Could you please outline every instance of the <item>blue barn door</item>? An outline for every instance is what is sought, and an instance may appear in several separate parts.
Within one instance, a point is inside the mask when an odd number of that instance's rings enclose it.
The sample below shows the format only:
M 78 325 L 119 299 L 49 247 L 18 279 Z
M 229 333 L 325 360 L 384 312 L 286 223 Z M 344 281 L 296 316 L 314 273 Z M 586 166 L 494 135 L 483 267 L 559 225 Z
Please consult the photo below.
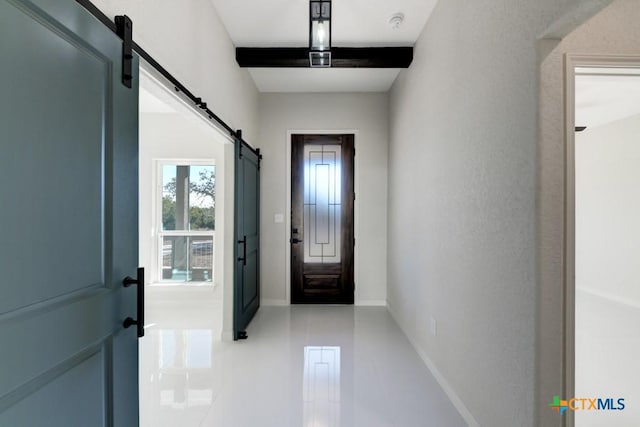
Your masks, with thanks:
M 260 282 L 259 277 L 260 218 L 259 214 L 260 200 L 260 155 L 259 150 L 255 150 L 238 138 L 235 145 L 235 241 L 234 300 L 234 340 L 246 338 L 246 328 L 257 311 L 259 307 L 260 298 L 259 293 Z
M 123 278 L 136 275 L 138 246 L 137 235 L 138 111 L 137 58 L 133 58 L 132 88 L 122 85 L 123 42 L 73 0 L 0 0 L 0 224 L 3 233 L 0 242 L 0 426 L 50 427 L 93 426 L 133 427 L 138 425 L 138 352 L 136 327 L 125 329 L 122 322 L 128 317 L 136 318 L 136 286 L 123 287 Z

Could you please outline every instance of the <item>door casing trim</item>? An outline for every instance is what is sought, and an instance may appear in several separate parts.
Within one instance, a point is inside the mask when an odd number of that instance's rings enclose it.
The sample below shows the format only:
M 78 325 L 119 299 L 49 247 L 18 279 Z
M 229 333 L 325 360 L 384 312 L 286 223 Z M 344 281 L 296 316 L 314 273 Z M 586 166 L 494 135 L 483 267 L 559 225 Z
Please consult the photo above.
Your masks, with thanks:
M 640 57 L 629 55 L 588 55 L 566 54 L 564 63 L 565 71 L 564 79 L 565 129 L 565 152 L 564 175 L 565 183 L 564 212 L 563 291 L 563 323 L 564 341 L 562 369 L 563 374 L 563 391 L 565 396 L 575 396 L 575 294 L 576 290 L 575 273 L 575 189 L 575 75 L 575 67 L 594 68 L 640 68 Z M 563 425 L 567 427 L 573 427 L 575 423 L 573 411 L 567 411 Z

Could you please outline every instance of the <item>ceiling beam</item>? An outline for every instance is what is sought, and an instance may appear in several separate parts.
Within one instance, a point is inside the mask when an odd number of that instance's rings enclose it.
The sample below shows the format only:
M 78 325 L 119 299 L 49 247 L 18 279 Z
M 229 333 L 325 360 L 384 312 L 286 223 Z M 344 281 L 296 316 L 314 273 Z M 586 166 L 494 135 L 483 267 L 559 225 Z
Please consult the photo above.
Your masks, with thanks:
M 413 47 L 331 47 L 332 68 L 408 68 L 413 59 Z M 237 47 L 236 52 L 236 60 L 240 67 L 264 68 L 262 67 L 275 68 L 285 67 L 294 68 L 309 68 L 309 48 L 263 48 Z

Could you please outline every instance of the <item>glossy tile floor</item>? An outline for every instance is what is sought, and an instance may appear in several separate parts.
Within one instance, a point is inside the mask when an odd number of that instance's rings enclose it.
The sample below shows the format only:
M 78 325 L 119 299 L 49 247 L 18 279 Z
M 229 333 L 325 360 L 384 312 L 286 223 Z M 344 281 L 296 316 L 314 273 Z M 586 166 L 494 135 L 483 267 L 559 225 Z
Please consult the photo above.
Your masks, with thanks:
M 293 306 L 289 307 L 262 307 L 248 329 L 248 341 L 220 342 L 215 309 L 207 320 L 206 310 L 195 315 L 188 311 L 177 313 L 172 310 L 154 313 L 157 322 L 149 328 L 141 346 L 141 422 L 144 427 L 288 427 L 374 427 L 465 426 L 464 422 L 385 308 L 342 306 Z

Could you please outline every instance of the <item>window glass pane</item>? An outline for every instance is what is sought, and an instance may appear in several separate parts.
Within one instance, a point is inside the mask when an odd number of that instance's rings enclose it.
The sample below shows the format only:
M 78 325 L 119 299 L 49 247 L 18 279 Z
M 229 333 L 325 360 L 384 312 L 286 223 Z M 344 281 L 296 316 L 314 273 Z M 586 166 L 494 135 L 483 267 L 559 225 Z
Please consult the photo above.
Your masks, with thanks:
M 208 282 L 212 281 L 213 275 L 213 236 L 162 236 L 162 281 L 171 281 L 188 282 L 192 281 L 201 282 Z
M 176 165 L 163 165 L 161 174 L 162 190 L 162 230 L 176 230 L 176 220 L 175 216 L 176 212 Z
M 338 263 L 342 260 L 340 252 L 341 246 L 341 188 L 342 182 L 341 147 L 337 145 L 313 145 L 309 144 L 304 146 L 304 214 L 303 219 L 304 239 L 304 263 Z
M 189 179 L 190 183 L 189 202 L 190 200 L 190 229 L 198 231 L 202 230 L 213 231 L 215 228 L 215 166 L 200 166 L 192 165 L 190 169 Z
M 199 230 L 213 231 L 215 227 L 215 167 L 211 165 L 162 165 L 162 230 Z

